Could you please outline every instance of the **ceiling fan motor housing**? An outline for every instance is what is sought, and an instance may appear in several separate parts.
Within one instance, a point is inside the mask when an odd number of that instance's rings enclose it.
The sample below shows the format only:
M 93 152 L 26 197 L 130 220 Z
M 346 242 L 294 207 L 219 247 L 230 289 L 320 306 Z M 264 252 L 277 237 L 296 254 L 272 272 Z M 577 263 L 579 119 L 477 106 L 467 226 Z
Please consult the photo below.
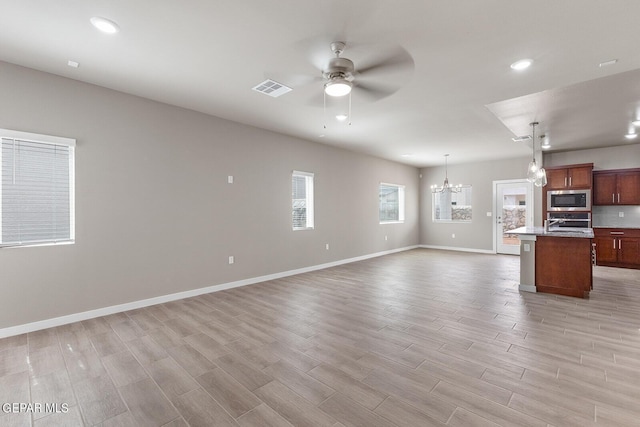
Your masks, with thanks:
M 345 80 L 352 81 L 353 79 L 354 65 L 352 61 L 346 58 L 335 57 L 331 59 L 327 67 L 323 72 L 324 77 L 330 80 L 336 78 L 344 78 Z

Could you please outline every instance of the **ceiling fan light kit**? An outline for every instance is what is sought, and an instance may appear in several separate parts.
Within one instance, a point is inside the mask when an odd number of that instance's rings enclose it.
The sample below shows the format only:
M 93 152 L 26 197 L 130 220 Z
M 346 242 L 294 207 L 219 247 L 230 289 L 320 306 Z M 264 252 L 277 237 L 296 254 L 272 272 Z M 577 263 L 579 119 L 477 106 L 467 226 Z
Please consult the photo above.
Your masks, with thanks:
M 339 97 L 344 96 L 350 93 L 352 88 L 352 83 L 345 79 L 341 77 L 337 77 L 326 83 L 324 89 L 326 94 L 333 97 Z

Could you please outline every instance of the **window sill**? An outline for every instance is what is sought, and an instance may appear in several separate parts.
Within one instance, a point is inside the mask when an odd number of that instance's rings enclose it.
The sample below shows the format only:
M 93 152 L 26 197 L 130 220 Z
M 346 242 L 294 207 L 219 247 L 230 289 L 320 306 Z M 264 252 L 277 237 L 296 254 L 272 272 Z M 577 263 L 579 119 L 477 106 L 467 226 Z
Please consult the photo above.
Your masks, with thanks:
M 54 246 L 71 245 L 75 244 L 75 241 L 65 241 L 63 242 L 48 242 L 44 243 L 22 244 L 14 244 L 4 245 L 0 244 L 0 249 L 21 248 L 45 247 L 50 246 Z

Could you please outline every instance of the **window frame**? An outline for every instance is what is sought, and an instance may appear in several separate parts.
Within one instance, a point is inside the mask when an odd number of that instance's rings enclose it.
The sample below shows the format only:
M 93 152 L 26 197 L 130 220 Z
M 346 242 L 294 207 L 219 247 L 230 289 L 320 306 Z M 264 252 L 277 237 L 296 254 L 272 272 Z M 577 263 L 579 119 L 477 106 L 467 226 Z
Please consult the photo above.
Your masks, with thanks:
M 291 188 L 291 225 L 293 231 L 298 231 L 311 230 L 315 229 L 315 216 L 314 212 L 315 208 L 314 199 L 314 173 L 295 170 L 292 170 L 290 185 L 293 186 L 293 179 L 296 177 L 301 177 L 305 178 L 305 227 L 296 227 L 295 222 L 293 208 L 294 200 L 299 200 L 294 198 L 293 188 Z
M 406 186 L 405 185 L 389 183 L 385 182 L 380 182 L 378 188 L 378 216 L 379 224 L 397 224 L 405 222 L 405 190 Z M 382 189 L 382 187 L 395 187 L 398 191 L 398 219 L 392 220 L 381 220 L 380 217 L 382 203 L 380 199 L 380 192 Z
M 436 197 L 442 197 L 442 193 L 432 193 L 431 199 L 432 205 L 432 222 L 437 223 L 460 223 L 458 224 L 473 223 L 473 205 L 472 200 L 473 198 L 472 185 L 464 184 L 466 185 L 459 185 L 463 192 L 469 191 L 468 198 L 471 200 L 471 204 L 461 206 L 468 206 L 470 218 L 468 219 L 460 219 L 446 218 L 444 219 L 436 218 L 436 213 L 437 209 L 436 202 Z
M 7 248 L 13 248 L 71 244 L 75 244 L 75 154 L 76 140 L 72 138 L 63 137 L 19 131 L 0 128 L 0 180 L 2 169 L 2 156 L 1 141 L 5 139 L 10 140 L 62 146 L 69 147 L 69 238 L 62 240 L 48 240 L 21 242 L 4 243 L 2 240 L 2 184 L 0 181 L 0 249 Z

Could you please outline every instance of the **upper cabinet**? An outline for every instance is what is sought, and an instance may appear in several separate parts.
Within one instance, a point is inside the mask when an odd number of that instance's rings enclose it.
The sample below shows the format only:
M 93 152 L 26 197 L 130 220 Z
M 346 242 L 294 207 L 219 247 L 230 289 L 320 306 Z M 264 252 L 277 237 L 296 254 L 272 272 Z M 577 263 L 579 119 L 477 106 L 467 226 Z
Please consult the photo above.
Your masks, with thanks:
M 594 190 L 593 205 L 640 205 L 640 169 L 625 169 L 623 170 L 597 171 L 593 173 Z
M 546 189 L 552 190 L 575 189 L 588 189 L 592 187 L 592 178 L 593 164 L 582 164 L 569 166 L 546 168 L 547 180 L 547 184 Z

